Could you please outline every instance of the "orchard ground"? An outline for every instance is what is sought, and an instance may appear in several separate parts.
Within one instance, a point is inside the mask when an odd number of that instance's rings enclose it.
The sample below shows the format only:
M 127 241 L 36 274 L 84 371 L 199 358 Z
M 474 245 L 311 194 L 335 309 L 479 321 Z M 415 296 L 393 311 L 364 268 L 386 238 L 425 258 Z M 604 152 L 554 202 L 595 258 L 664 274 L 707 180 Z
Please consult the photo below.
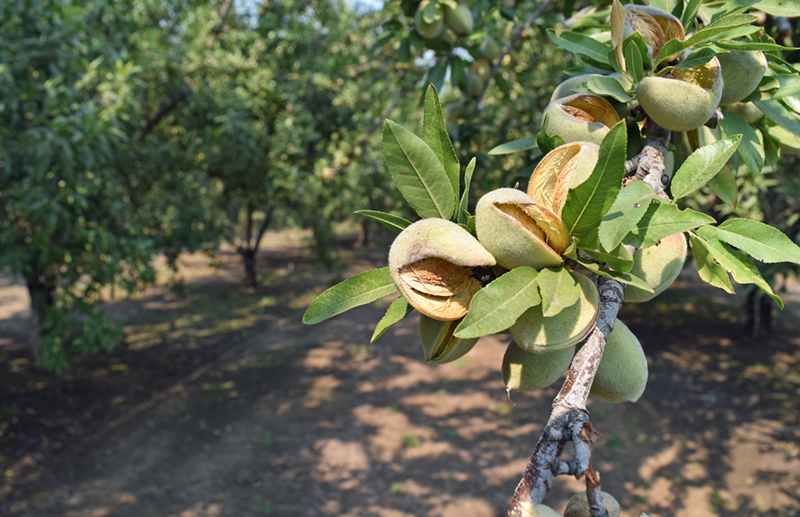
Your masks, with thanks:
M 220 253 L 215 264 L 202 254 L 181 258 L 182 291 L 161 284 L 131 299 L 109 303 L 107 310 L 124 324 L 125 344 L 113 353 L 83 357 L 61 378 L 34 369 L 24 345 L 30 320 L 25 287 L 4 276 L 0 292 L 0 516 L 130 517 L 363 516 L 398 517 L 502 516 L 548 414 L 557 386 L 535 393 L 506 393 L 498 372 L 508 337 L 485 337 L 468 356 L 446 366 L 425 365 L 417 335 L 417 318 L 411 315 L 370 346 L 371 333 L 389 301 L 357 309 L 313 327 L 300 323 L 305 308 L 324 287 L 367 268 L 385 266 L 387 245 L 340 251 L 338 274 L 317 269 L 294 234 L 271 234 L 260 257 L 261 287 L 251 293 L 241 287 L 241 264 L 235 253 Z M 624 306 L 622 318 L 643 342 L 650 365 L 649 386 L 639 403 L 617 405 L 592 400 L 590 407 L 594 427 L 602 436 L 594 446 L 594 466 L 601 474 L 604 489 L 620 500 L 625 517 L 708 516 L 797 516 L 800 512 L 800 289 L 792 283 L 770 339 L 754 340 L 743 334 L 742 287 L 735 297 L 703 285 L 688 265 L 674 287 L 649 304 Z M 560 476 L 545 502 L 561 511 L 572 493 L 582 490 L 582 482 Z

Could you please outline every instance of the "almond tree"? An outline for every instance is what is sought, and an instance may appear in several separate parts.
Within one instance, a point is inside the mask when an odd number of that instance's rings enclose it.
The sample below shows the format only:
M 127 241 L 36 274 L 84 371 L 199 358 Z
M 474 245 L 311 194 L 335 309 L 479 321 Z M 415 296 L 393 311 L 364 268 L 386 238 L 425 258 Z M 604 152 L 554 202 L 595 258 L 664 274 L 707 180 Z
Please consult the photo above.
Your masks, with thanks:
M 503 376 L 509 390 L 542 389 L 567 373 L 561 391 L 509 505 L 508 516 L 558 515 L 542 503 L 556 475 L 585 477 L 587 491 L 570 501 L 566 516 L 620 514 L 613 497 L 600 491 L 600 475 L 591 468 L 591 448 L 594 432 L 586 405 L 589 395 L 613 402 L 636 401 L 646 387 L 647 362 L 637 339 L 616 317 L 623 302 L 647 301 L 669 287 L 681 269 L 690 245 L 700 279 L 732 293 L 734 283 L 757 286 L 782 309 L 783 304 L 755 264 L 800 264 L 800 247 L 776 228 L 744 216 L 717 219 L 683 204 L 701 189 L 709 188 L 722 200 L 734 205 L 738 198 L 736 178 L 726 164 L 740 159 L 750 171 L 768 172 L 800 134 L 795 105 L 800 70 L 781 56 L 794 49 L 777 43 L 749 11 L 761 9 L 777 16 L 799 16 L 799 8 L 779 2 L 730 2 L 726 4 L 651 2 L 651 6 L 623 5 L 616 0 L 607 8 L 583 10 L 564 30 L 546 30 L 551 44 L 573 53 L 583 64 L 570 70 L 575 76 L 556 88 L 539 127 L 530 136 L 492 149 L 493 154 L 538 150 L 543 156 L 527 178 L 526 191 L 501 187 L 482 196 L 473 210 L 469 195 L 477 159 L 462 165 L 451 143 L 436 88 L 426 90 L 422 137 L 389 120 L 384 123 L 383 144 L 386 165 L 400 192 L 419 217 L 415 222 L 391 213 L 370 212 L 371 216 L 398 232 L 385 267 L 356 275 L 322 293 L 308 308 L 303 321 L 311 325 L 397 292 L 401 293 L 377 325 L 373 340 L 416 308 L 420 313 L 420 331 L 425 361 L 445 363 L 463 356 L 485 335 L 508 332 L 513 336 L 503 359 Z M 445 27 L 458 33 L 450 17 L 464 3 L 402 1 L 420 38 L 437 42 Z M 525 24 L 529 27 L 551 3 L 541 2 Z M 750 123 L 743 114 L 753 106 L 764 116 Z M 572 443 L 573 459 L 560 459 L 567 444 Z

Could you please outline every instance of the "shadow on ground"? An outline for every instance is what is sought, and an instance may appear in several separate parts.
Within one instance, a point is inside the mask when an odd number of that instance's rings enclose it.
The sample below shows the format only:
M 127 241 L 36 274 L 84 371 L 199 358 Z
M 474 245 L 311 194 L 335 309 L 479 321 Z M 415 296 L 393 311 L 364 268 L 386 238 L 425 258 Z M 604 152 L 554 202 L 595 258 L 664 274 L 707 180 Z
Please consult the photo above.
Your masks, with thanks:
M 239 288 L 236 257 L 223 257 L 223 266 L 215 275 L 201 256 L 185 259 L 188 296 L 179 296 L 164 287 L 109 306 L 111 314 L 126 318 L 126 345 L 119 353 L 81 358 L 66 377 L 56 379 L 33 369 L 23 345 L 27 311 L 10 309 L 0 321 L 0 363 L 4 369 L 0 407 L 1 516 L 169 516 L 192 517 L 294 515 L 485 517 L 503 514 L 548 413 L 557 388 L 507 397 L 498 372 L 507 338 L 485 337 L 468 356 L 444 367 L 422 362 L 415 317 L 410 316 L 369 346 L 372 329 L 391 300 L 355 310 L 312 328 L 300 324 L 303 309 L 335 276 L 316 270 L 299 248 L 271 248 L 262 255 L 263 287 L 252 293 Z M 800 296 L 797 289 L 786 296 L 787 305 L 770 340 L 754 341 L 742 335 L 743 319 L 738 300 L 696 283 L 688 273 L 653 303 L 625 307 L 622 318 L 642 340 L 652 366 L 648 389 L 638 404 L 591 403 L 592 421 L 603 437 L 594 448 L 595 469 L 601 472 L 604 489 L 619 499 L 625 516 L 667 516 L 748 515 L 795 516 L 800 512 L 800 436 L 797 432 L 800 403 Z M 344 278 L 369 266 L 385 266 L 382 248 L 344 253 Z M 546 502 L 560 511 L 582 482 L 561 477 Z M 0 297 L 14 298 L 16 285 L 0 288 Z

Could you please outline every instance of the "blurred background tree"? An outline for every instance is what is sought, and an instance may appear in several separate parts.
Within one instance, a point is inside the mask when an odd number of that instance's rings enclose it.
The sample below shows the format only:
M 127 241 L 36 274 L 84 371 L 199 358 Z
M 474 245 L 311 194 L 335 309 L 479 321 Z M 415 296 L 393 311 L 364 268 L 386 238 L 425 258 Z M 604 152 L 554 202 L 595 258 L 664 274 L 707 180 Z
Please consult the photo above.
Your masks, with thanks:
M 513 185 L 529 174 L 542 154 L 535 146 L 518 153 L 487 153 L 500 144 L 534 136 L 554 87 L 569 75 L 593 69 L 551 43 L 546 28 L 602 32 L 610 2 L 461 1 L 469 12 L 458 31 L 449 28 L 426 40 L 416 26 L 417 11 L 444 3 L 398 0 L 381 2 L 294 0 L 275 2 L 219 0 L 42 0 L 11 0 L 0 5 L 0 200 L 4 210 L 0 232 L 0 267 L 26 281 L 35 322 L 30 341 L 40 364 L 58 372 L 68 367 L 70 354 L 110 349 L 122 339 L 119 329 L 103 312 L 101 303 L 109 288 L 133 292 L 154 280 L 153 258 L 163 256 L 174 272 L 181 252 L 215 252 L 222 244 L 232 245 L 242 259 L 246 287 L 258 286 L 257 256 L 265 231 L 291 225 L 312 231 L 312 252 L 321 265 L 335 265 L 335 223 L 350 219 L 359 225 L 362 244 L 375 221 L 351 213 L 362 207 L 410 216 L 384 166 L 378 130 L 386 117 L 420 133 L 422 96 L 429 82 L 438 88 L 460 163 L 477 156 L 471 207 L 486 190 Z M 760 175 L 736 160 L 728 168 L 738 184 L 738 203 L 723 203 L 715 192 L 706 189 L 689 202 L 720 218 L 741 214 L 776 225 L 797 241 L 797 164 L 790 155 L 795 141 L 766 139 L 768 169 Z M 779 15 L 764 17 L 765 31 L 791 45 L 792 22 L 778 28 Z M 764 273 L 777 281 L 796 270 L 782 265 Z M 797 52 L 783 57 L 794 64 Z M 762 121 L 765 135 L 773 125 Z

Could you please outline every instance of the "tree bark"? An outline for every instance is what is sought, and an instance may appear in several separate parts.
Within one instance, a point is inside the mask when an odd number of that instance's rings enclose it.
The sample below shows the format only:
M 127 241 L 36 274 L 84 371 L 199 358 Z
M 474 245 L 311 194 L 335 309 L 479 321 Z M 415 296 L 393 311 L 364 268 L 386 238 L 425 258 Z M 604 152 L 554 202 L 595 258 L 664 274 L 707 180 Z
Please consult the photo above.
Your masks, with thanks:
M 44 270 L 41 270 L 37 273 L 25 278 L 31 301 L 32 316 L 33 322 L 31 326 L 29 337 L 29 344 L 38 362 L 39 360 L 34 344 L 48 331 L 44 326 L 47 314 L 50 308 L 54 306 L 56 302 L 56 288 L 57 280 L 56 276 Z

